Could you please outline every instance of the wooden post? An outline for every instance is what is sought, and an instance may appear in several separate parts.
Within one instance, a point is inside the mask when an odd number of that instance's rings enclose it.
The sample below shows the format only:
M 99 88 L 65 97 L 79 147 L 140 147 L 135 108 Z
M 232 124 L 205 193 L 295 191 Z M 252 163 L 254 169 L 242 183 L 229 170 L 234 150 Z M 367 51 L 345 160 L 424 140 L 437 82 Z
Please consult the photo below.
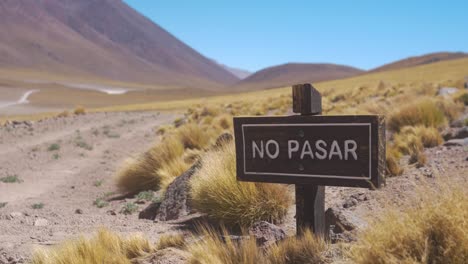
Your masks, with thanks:
M 295 184 L 296 210 L 296 226 L 298 235 L 308 228 L 312 230 L 315 234 L 324 238 L 328 238 L 328 231 L 325 225 L 325 186 L 306 184 Z M 292 90 L 293 92 L 293 112 L 303 115 L 318 115 L 322 113 L 321 94 L 309 83 L 305 84 L 294 85 Z

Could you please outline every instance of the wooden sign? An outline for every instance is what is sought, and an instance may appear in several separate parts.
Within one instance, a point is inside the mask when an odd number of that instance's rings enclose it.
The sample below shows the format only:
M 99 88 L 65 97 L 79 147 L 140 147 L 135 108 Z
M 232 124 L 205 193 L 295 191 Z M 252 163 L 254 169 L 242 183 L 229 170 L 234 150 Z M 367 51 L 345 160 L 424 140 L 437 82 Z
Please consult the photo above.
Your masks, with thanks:
M 325 186 L 338 186 L 378 188 L 383 184 L 386 161 L 385 156 L 385 122 L 382 116 L 321 116 L 322 111 L 321 94 L 310 84 L 301 84 L 292 86 L 293 112 L 302 114 L 298 116 L 278 117 L 244 117 L 234 118 L 237 176 L 238 180 L 244 181 L 280 183 L 295 184 L 297 233 L 309 228 L 317 235 L 327 238 L 329 229 L 325 222 Z
M 377 116 L 291 116 L 287 117 L 247 117 L 234 119 L 237 159 L 237 172 L 238 180 L 245 181 L 303 184 L 376 188 L 380 187 L 384 174 L 385 151 L 383 119 Z

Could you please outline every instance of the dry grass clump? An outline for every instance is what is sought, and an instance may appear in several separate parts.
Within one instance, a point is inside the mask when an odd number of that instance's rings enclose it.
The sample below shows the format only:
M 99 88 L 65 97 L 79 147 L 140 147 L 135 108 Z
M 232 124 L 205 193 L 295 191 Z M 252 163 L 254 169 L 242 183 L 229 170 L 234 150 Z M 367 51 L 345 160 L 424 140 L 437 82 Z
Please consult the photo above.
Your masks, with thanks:
M 173 175 L 174 172 L 179 173 L 184 164 L 178 164 L 181 162 L 180 158 L 184 153 L 184 146 L 180 140 L 174 136 L 169 136 L 135 160 L 128 162 L 124 166 L 118 173 L 116 179 L 116 183 L 121 192 L 128 193 L 136 193 L 147 190 L 157 190 L 161 188 L 161 183 L 163 182 L 167 183 L 169 179 L 180 175 Z M 163 175 L 159 173 L 164 172 Z
M 413 127 L 408 126 L 402 128 L 400 132 L 394 136 L 396 144 L 401 148 L 402 153 L 406 154 L 410 154 L 411 151 L 409 150 L 411 141 L 420 141 L 412 144 L 419 145 L 419 148 L 424 147 L 429 148 L 433 147 L 438 146 L 443 143 L 443 139 L 439 132 L 436 128 L 430 127 L 419 126 Z
M 400 165 L 399 161 L 401 157 L 401 156 L 400 152 L 393 147 L 387 147 L 386 150 L 386 174 L 389 176 L 398 176 L 402 174 L 404 170 Z
M 70 116 L 70 115 L 69 111 L 65 110 L 66 111 L 61 112 L 58 114 L 57 115 L 58 118 L 65 118 Z
M 192 149 L 202 149 L 208 145 L 213 136 L 212 135 L 210 130 L 203 127 L 199 125 L 190 123 L 183 126 L 179 128 L 176 132 L 178 138 L 183 144 L 185 148 Z
M 233 125 L 233 117 L 230 115 L 225 114 L 219 116 L 214 119 L 214 124 L 223 130 L 227 130 L 232 129 Z
M 323 240 L 314 236 L 311 231 L 306 231 L 301 237 L 290 237 L 266 249 L 259 247 L 253 237 L 243 239 L 239 241 L 233 241 L 224 228 L 220 234 L 210 228 L 205 227 L 201 229 L 202 239 L 189 246 L 189 250 L 192 255 L 190 263 L 195 264 L 236 264 L 240 263 L 245 264 L 295 264 L 293 263 L 316 264 L 325 263 L 324 251 L 326 250 L 326 245 Z
M 74 114 L 77 115 L 85 115 L 86 113 L 86 109 L 82 106 L 77 106 L 74 111 Z
M 468 106 L 468 93 L 464 92 L 466 93 L 463 93 L 456 98 L 456 101 L 459 102 L 463 103 L 466 106 Z
M 189 252 L 193 255 L 190 260 L 190 264 L 240 264 L 238 263 L 247 264 L 266 264 L 264 254 L 257 244 L 255 239 L 247 239 L 239 241 L 232 240 L 228 233 L 224 228 L 220 234 L 213 229 L 208 227 L 202 227 L 200 231 L 202 238 L 188 247 Z
M 127 239 L 122 238 L 118 235 L 111 232 L 105 229 L 101 229 L 96 236 L 89 239 L 82 237 L 76 240 L 67 241 L 60 245 L 49 249 L 37 249 L 31 260 L 31 264 L 131 264 L 131 259 L 145 255 L 154 251 L 148 240 L 138 235 L 133 236 Z
M 389 119 L 388 124 L 389 129 L 394 131 L 398 131 L 405 126 L 416 126 L 420 125 L 428 127 L 433 127 L 437 128 L 445 125 L 447 121 L 444 112 L 436 102 L 432 100 L 428 99 L 424 99 L 417 102 L 412 103 L 408 105 L 404 106 L 391 115 Z
M 205 213 L 211 218 L 231 226 L 246 226 L 256 221 L 263 220 L 274 222 L 278 222 L 283 219 L 291 202 L 291 197 L 286 186 L 282 185 L 241 182 L 236 180 L 235 154 L 234 143 L 225 144 L 222 148 L 207 153 L 202 160 L 202 167 L 191 180 L 191 194 L 194 207 L 199 211 Z
M 468 258 L 468 214 L 468 196 L 464 190 L 460 189 L 433 191 L 427 190 L 420 196 L 421 202 L 407 208 L 402 211 L 392 210 L 369 226 L 360 236 L 357 243 L 353 247 L 351 251 L 351 258 L 357 263 L 363 264 L 386 263 L 465 263 Z
M 323 239 L 316 237 L 310 230 L 306 230 L 300 237 L 290 237 L 283 241 L 274 245 L 268 250 L 267 259 L 267 263 L 274 264 L 294 263 L 315 264 L 325 263 L 326 259 L 324 253 L 326 249 L 326 244 Z
M 183 235 L 184 234 L 170 234 L 168 235 L 163 235 L 159 240 L 156 246 L 157 250 L 159 250 L 171 247 L 175 248 L 184 249 L 186 245 L 186 241 Z

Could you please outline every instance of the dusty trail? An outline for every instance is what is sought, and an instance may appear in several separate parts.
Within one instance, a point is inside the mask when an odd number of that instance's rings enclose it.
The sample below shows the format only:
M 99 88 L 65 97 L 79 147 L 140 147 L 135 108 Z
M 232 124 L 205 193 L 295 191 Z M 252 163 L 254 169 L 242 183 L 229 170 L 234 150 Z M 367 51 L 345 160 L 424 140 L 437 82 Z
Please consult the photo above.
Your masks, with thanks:
M 137 112 L 133 113 L 106 113 L 88 114 L 83 116 L 54 119 L 34 123 L 30 126 L 22 125 L 12 128 L 0 127 L 0 177 L 15 176 L 19 179 L 19 183 L 0 183 L 0 203 L 7 203 L 5 207 L 0 208 L 0 252 L 28 256 L 35 245 L 49 245 L 81 233 L 87 234 L 95 231 L 103 225 L 119 232 L 145 232 L 150 238 L 155 239 L 159 233 L 169 231 L 171 227 L 155 224 L 150 221 L 137 220 L 137 214 L 127 216 L 119 213 L 126 200 L 114 201 L 106 207 L 100 209 L 93 205 L 94 200 L 116 190 L 112 178 L 120 164 L 127 158 L 143 151 L 155 141 L 155 129 L 160 125 L 170 123 L 175 118 L 175 114 L 161 114 L 154 112 Z M 32 204 L 44 204 L 43 209 L 32 209 Z M 78 208 L 83 214 L 75 213 Z M 40 221 L 45 223 L 42 227 Z

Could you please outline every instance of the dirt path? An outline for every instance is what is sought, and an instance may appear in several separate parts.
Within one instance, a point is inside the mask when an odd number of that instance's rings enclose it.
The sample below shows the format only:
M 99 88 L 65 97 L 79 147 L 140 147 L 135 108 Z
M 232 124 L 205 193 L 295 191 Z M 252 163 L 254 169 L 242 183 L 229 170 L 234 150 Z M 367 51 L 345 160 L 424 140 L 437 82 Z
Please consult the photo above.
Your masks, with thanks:
M 0 183 L 0 203 L 7 203 L 0 211 L 0 252 L 7 252 L 10 256 L 15 255 L 28 256 L 35 245 L 49 245 L 81 233 L 92 233 L 102 226 L 110 227 L 114 230 L 125 233 L 143 232 L 154 239 L 162 232 L 166 232 L 172 228 L 161 224 L 155 224 L 151 221 L 137 220 L 137 214 L 127 216 L 119 213 L 126 200 L 115 201 L 100 209 L 92 204 L 98 198 L 115 191 L 113 180 L 116 170 L 125 159 L 145 150 L 154 142 L 156 129 L 159 125 L 171 123 L 176 115 L 151 112 L 139 113 L 107 113 L 89 114 L 82 116 L 47 120 L 29 125 L 20 125 L 13 128 L 0 127 L 0 178 L 9 176 L 20 181 L 15 183 Z M 32 209 L 34 204 L 43 204 L 43 209 Z M 83 213 L 77 214 L 78 208 Z

